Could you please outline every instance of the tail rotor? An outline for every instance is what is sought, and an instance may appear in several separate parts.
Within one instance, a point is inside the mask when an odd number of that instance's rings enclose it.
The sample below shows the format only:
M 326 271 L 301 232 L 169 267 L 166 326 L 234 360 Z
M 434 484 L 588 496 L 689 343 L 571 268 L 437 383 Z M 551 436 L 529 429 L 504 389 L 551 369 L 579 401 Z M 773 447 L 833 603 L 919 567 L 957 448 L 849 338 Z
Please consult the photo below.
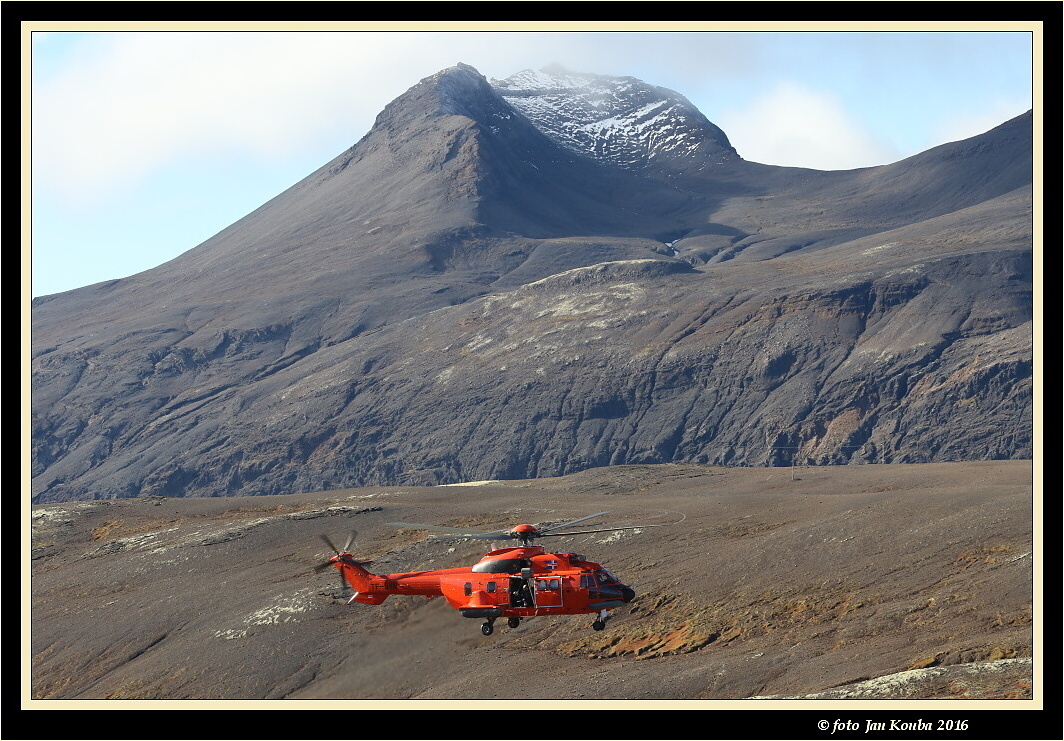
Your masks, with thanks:
M 327 535 L 321 533 L 320 537 L 325 544 L 334 552 L 339 556 L 346 555 L 350 555 L 349 550 L 354 541 L 357 536 L 357 530 L 352 530 L 349 535 L 343 548 L 337 548 Z M 322 567 L 331 564 L 334 560 L 330 560 L 320 565 Z
M 357 535 L 357 530 L 352 530 L 349 534 L 343 548 L 337 548 L 331 539 L 325 534 L 319 535 L 322 540 L 336 555 L 314 567 L 315 573 L 319 573 L 333 567 L 337 568 L 340 572 L 340 584 L 342 593 L 351 588 L 344 576 L 341 564 L 363 567 L 373 563 L 373 560 L 362 561 L 356 560 L 349 551 Z

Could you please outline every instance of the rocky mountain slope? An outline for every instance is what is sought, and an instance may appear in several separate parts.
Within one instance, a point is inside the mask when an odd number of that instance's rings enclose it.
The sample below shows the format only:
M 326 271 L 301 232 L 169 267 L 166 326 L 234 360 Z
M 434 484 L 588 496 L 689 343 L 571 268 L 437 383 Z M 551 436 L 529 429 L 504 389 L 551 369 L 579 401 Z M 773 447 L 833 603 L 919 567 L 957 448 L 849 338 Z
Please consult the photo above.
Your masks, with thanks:
M 627 78 L 602 78 L 551 70 L 491 82 L 464 64 L 423 80 L 385 108 L 362 141 L 249 215 L 173 261 L 141 274 L 35 300 L 32 319 L 32 495 L 35 502 L 143 497 L 267 495 L 370 485 L 398 485 L 555 476 L 604 465 L 669 463 L 787 465 L 793 461 L 886 463 L 1029 458 L 1033 455 L 1033 326 L 1032 121 L 1029 113 L 985 133 L 882 167 L 827 173 L 744 161 L 722 132 L 679 95 Z
M 997 700 L 1001 710 L 1034 710 L 1044 691 L 1041 647 L 1042 602 L 1034 581 L 1043 553 L 1032 513 L 1037 497 L 1029 461 L 989 461 L 970 463 L 860 465 L 763 469 L 681 464 L 609 467 L 562 477 L 454 487 L 384 487 L 250 498 L 159 497 L 41 505 L 32 508 L 31 559 L 33 624 L 28 639 L 29 698 L 56 709 L 88 700 L 136 701 L 131 708 L 148 709 L 152 700 L 344 700 L 348 709 L 370 700 L 487 700 L 498 706 L 558 708 L 556 701 L 689 701 L 683 709 L 718 709 L 695 701 L 744 700 L 743 708 L 784 710 L 786 698 L 847 699 L 853 707 L 829 709 L 831 719 L 891 699 L 919 699 L 922 718 L 968 718 L 974 738 L 1019 738 L 993 734 L 965 700 Z M 606 510 L 601 525 L 671 525 L 552 539 L 551 547 L 598 560 L 636 590 L 636 600 L 615 612 L 604 631 L 593 631 L 590 616 L 539 617 L 483 637 L 477 620 L 464 618 L 441 599 L 390 597 L 382 605 L 349 604 L 333 573 L 312 568 L 331 554 L 318 536 L 340 540 L 357 529 L 354 551 L 378 573 L 472 565 L 486 549 L 484 542 L 429 538 L 427 532 L 386 526 L 396 521 L 491 529 L 526 522 L 559 522 Z M 815 729 L 787 727 L 779 738 L 818 738 Z M 738 738 L 775 738 L 772 725 L 760 725 Z

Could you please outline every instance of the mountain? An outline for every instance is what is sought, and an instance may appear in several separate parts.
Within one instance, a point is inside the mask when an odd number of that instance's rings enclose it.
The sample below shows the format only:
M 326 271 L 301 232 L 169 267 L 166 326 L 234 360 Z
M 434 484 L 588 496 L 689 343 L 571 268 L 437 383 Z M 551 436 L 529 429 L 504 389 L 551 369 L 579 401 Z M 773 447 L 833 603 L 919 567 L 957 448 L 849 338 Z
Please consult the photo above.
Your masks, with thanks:
M 1030 112 L 983 134 L 880 167 L 827 172 L 749 162 L 681 95 L 628 78 L 583 75 L 554 68 L 491 82 L 465 64 L 424 79 L 386 107 L 359 143 L 225 230 L 170 262 L 140 274 L 34 300 L 32 311 L 32 495 L 35 502 L 156 496 L 235 496 L 317 491 L 348 486 L 429 484 L 557 476 L 607 465 L 685 462 L 706 464 L 889 463 L 1031 458 L 1033 454 L 1033 126 Z

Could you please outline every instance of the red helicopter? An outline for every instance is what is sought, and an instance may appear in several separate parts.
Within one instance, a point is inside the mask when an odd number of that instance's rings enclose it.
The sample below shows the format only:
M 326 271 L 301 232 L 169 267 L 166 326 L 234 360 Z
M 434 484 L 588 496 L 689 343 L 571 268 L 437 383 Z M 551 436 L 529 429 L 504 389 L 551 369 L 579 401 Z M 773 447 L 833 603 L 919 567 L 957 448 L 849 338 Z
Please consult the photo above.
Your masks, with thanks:
M 522 619 L 547 615 L 593 614 L 597 616 L 591 626 L 596 632 L 604 629 L 611 610 L 629 604 L 635 597 L 635 590 L 621 582 L 604 567 L 575 553 L 551 553 L 531 543 L 537 538 L 576 535 L 660 526 L 644 525 L 558 532 L 579 523 L 608 513 L 602 512 L 544 529 L 525 523 L 508 530 L 485 531 L 398 522 L 386 523 L 391 526 L 435 531 L 447 534 L 432 536 L 490 540 L 512 539 L 519 542 L 518 546 L 491 550 L 471 567 L 377 575 L 365 569 L 373 561 L 357 561 L 349 551 L 356 533 L 352 532 L 343 548 L 338 548 L 323 534 L 323 541 L 337 554 L 316 567 L 317 572 L 334 566 L 341 574 L 342 584 L 355 592 L 347 603 L 380 604 L 390 595 L 444 596 L 451 606 L 469 618 L 484 619 L 481 629 L 484 635 L 492 635 L 497 618 L 505 617 L 510 628 L 518 627 Z

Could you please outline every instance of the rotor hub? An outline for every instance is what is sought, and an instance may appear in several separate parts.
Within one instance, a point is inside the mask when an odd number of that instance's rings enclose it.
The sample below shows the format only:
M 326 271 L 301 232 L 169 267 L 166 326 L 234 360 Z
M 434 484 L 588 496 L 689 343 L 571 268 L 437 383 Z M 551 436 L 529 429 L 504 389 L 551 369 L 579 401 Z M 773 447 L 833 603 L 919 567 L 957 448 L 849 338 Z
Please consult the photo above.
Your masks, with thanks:
M 523 545 L 528 545 L 532 540 L 541 535 L 541 531 L 533 525 L 527 524 L 522 524 L 511 529 L 509 534 L 512 538 L 520 540 Z

